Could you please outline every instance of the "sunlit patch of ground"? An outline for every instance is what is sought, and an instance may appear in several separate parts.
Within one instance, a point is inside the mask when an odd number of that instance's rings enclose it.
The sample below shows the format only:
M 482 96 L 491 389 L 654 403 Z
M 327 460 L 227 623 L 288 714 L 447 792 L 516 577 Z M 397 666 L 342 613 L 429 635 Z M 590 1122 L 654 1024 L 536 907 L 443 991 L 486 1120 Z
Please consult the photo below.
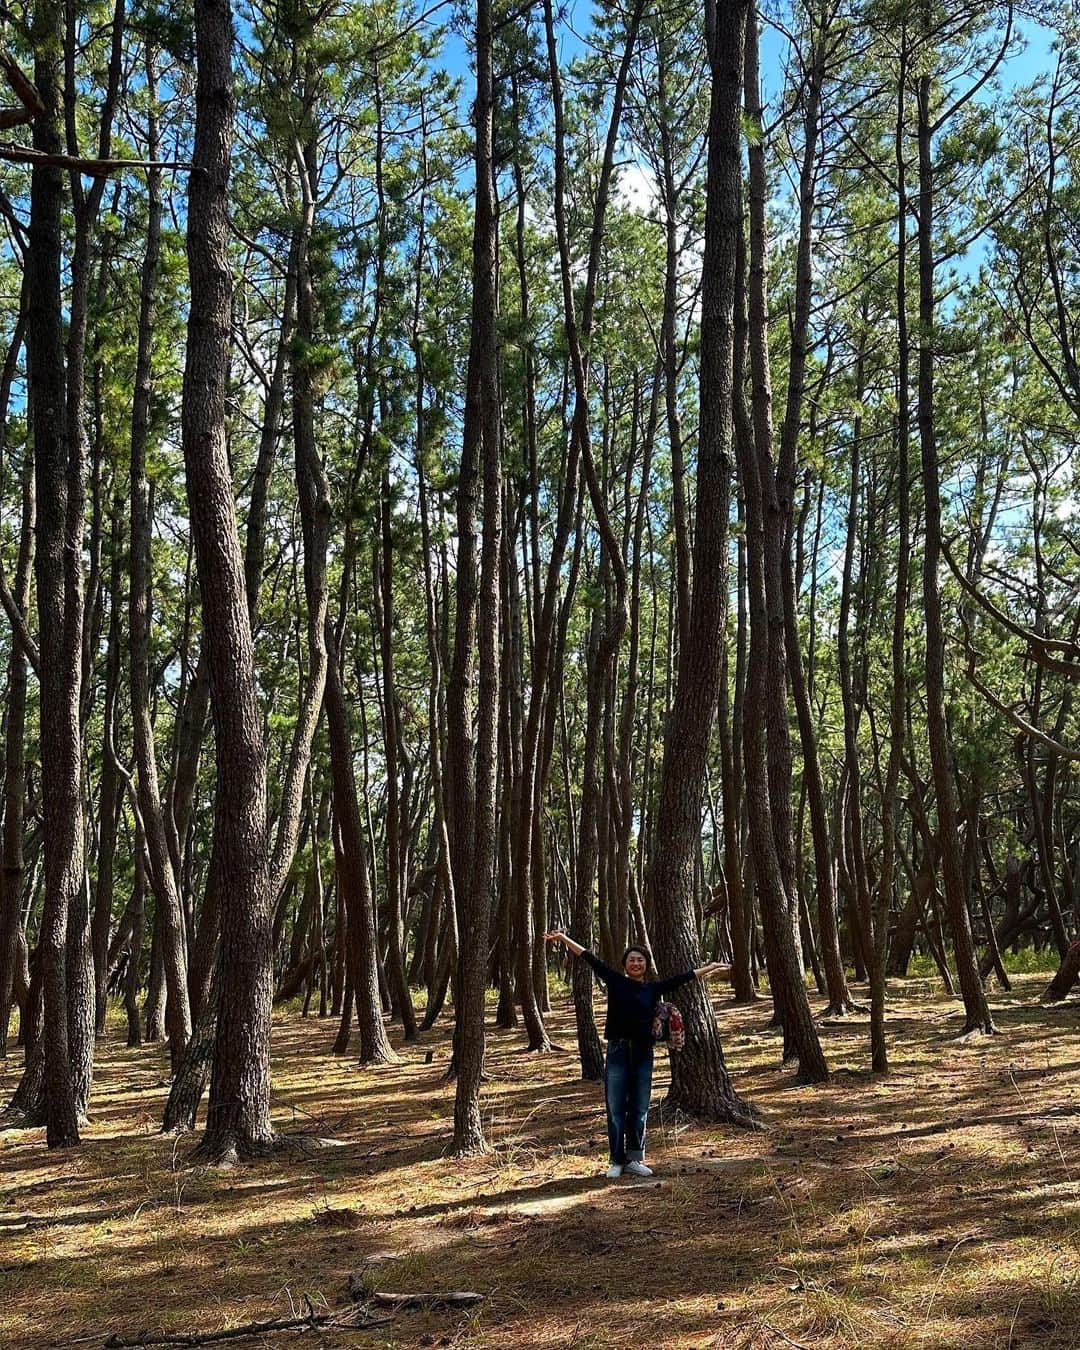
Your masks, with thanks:
M 1046 978 L 1027 975 L 1010 995 L 991 995 L 1000 1037 L 961 1044 L 956 1004 L 930 993 L 927 982 L 896 983 L 890 1000 L 891 1074 L 885 1081 L 869 1076 L 865 1017 L 821 1028 L 834 1077 L 824 1087 L 798 1087 L 778 1064 L 778 1040 L 764 1029 L 766 1003 L 744 1009 L 716 1003 L 736 1084 L 770 1117 L 765 1136 L 697 1125 L 655 1129 L 648 1149 L 659 1183 L 606 1183 L 602 1091 L 577 1080 L 571 1008 L 559 993 L 551 1025 L 567 1053 L 526 1056 L 518 1032 L 492 1032 L 484 1108 L 492 1154 L 463 1162 L 446 1159 L 454 1089 L 443 1078 L 450 1051 L 447 1027 L 402 1050 L 401 1065 L 362 1071 L 328 1053 L 335 1027 L 285 1011 L 274 1019 L 275 1127 L 328 1140 L 329 1146 L 222 1173 L 190 1167 L 191 1145 L 156 1133 L 167 1090 L 167 1056 L 160 1046 L 126 1050 L 118 1019 L 99 1048 L 92 1121 L 79 1151 L 48 1155 L 40 1131 L 0 1131 L 0 1345 L 31 1349 L 158 1332 L 203 1332 L 314 1309 L 346 1311 L 350 1274 L 383 1291 L 475 1290 L 487 1296 L 476 1310 L 402 1313 L 375 1330 L 312 1331 L 264 1337 L 262 1346 L 632 1347 L 1043 1347 L 1080 1347 L 1080 1003 L 1047 1010 L 1034 1001 Z M 0 1096 L 10 1096 L 20 1067 L 16 1058 L 0 1069 Z

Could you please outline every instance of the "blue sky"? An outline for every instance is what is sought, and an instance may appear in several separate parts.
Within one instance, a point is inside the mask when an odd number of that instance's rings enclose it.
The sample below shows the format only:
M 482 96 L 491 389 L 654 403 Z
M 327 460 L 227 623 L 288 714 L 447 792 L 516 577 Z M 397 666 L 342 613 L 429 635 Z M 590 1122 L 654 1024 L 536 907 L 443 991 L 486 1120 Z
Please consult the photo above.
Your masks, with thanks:
M 1030 83 L 1042 72 L 1050 69 L 1054 58 L 1050 49 L 1053 36 L 1050 30 L 1029 19 L 1017 22 L 1014 38 L 1002 67 L 1001 80 L 1003 87 L 1008 88 Z M 562 9 L 566 19 L 560 24 L 560 55 L 564 64 L 586 50 L 592 15 L 596 7 L 594 0 L 573 0 Z M 773 27 L 766 26 L 761 39 L 761 57 L 762 79 L 768 96 L 777 90 L 782 80 L 786 41 Z M 472 81 L 469 49 L 459 32 L 448 31 L 443 56 L 445 67 L 465 81 L 465 97 L 469 96 Z

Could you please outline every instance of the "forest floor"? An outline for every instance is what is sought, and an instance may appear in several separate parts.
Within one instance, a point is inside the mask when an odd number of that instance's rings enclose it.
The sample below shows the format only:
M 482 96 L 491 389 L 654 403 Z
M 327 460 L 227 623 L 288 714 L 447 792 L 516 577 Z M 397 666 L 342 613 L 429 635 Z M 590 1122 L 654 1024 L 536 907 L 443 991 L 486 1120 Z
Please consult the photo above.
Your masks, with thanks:
M 1020 975 L 1011 994 L 991 993 L 1000 1037 L 960 1042 L 957 1008 L 923 981 L 894 982 L 890 1000 L 891 1075 L 870 1077 L 865 1017 L 822 1027 L 833 1077 L 826 1086 L 798 1087 L 780 1066 L 765 1002 L 741 1008 L 716 1000 L 727 1057 L 738 1088 L 766 1113 L 770 1128 L 759 1136 L 705 1125 L 654 1128 L 648 1152 L 656 1180 L 606 1182 L 602 1090 L 578 1080 L 571 1007 L 559 986 L 550 1025 L 563 1053 L 526 1055 L 518 1031 L 492 1033 L 483 1111 L 493 1153 L 460 1163 L 446 1159 L 454 1093 L 444 1076 L 449 1054 L 448 1025 L 403 1050 L 400 1065 L 360 1071 L 328 1052 L 334 1028 L 286 1010 L 274 1014 L 274 1126 L 327 1141 L 318 1149 L 295 1147 L 261 1164 L 214 1172 L 189 1164 L 192 1141 L 159 1135 L 168 1057 L 160 1046 L 126 1049 L 118 1017 L 99 1049 L 91 1120 L 81 1150 L 49 1156 L 40 1131 L 0 1132 L 0 1344 L 20 1350 L 134 1340 L 141 1333 L 208 1332 L 306 1312 L 356 1320 L 348 1282 L 384 1292 L 476 1291 L 486 1296 L 474 1309 L 403 1311 L 369 1331 L 339 1326 L 220 1343 L 280 1347 L 463 1345 L 482 1347 L 731 1347 L 1074 1347 L 1080 1336 L 1080 1002 L 1046 1010 L 1035 1002 L 1044 978 Z M 0 1069 L 0 1096 L 8 1097 L 19 1072 L 16 1058 Z M 660 1056 L 654 1101 L 667 1076 Z

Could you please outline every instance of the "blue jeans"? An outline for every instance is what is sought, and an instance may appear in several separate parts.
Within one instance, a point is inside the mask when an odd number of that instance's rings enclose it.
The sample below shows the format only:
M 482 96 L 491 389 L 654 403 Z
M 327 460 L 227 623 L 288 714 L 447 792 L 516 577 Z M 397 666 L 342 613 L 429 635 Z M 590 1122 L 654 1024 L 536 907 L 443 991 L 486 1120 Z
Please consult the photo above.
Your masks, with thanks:
M 623 1165 L 629 1161 L 641 1161 L 643 1157 L 647 1114 L 650 1102 L 653 1066 L 653 1045 L 624 1041 L 608 1041 L 605 1065 L 605 1090 L 610 1158 L 613 1163 Z

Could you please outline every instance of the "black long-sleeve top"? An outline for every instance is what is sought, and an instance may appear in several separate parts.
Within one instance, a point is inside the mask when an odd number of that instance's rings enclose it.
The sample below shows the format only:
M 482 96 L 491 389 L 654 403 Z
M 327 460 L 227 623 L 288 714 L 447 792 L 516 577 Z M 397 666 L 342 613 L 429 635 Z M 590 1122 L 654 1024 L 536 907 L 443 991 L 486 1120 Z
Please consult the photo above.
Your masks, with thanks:
M 694 979 L 693 969 L 659 980 L 642 982 L 630 979 L 626 974 L 606 965 L 590 951 L 586 950 L 581 955 L 608 989 L 608 1000 L 604 1036 L 607 1041 L 627 1040 L 637 1043 L 652 1044 L 652 1025 L 657 1006 L 663 995 Z

